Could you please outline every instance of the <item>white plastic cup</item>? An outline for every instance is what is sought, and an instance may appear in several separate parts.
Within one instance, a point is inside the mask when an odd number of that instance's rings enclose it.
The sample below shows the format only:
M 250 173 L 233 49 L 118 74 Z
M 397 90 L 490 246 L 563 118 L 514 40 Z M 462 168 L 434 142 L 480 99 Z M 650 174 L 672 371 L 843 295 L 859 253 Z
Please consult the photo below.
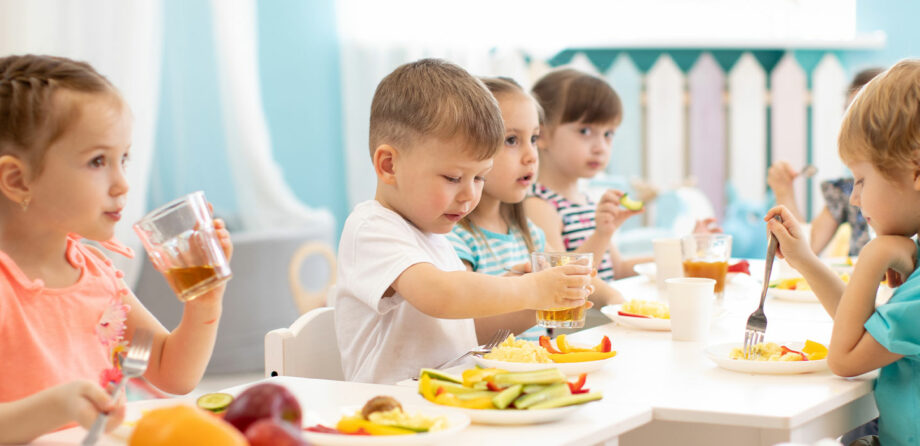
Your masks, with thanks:
M 710 327 L 712 306 L 715 299 L 714 288 L 716 283 L 714 279 L 704 278 L 672 278 L 665 280 L 666 284 L 671 320 L 672 341 L 698 341 L 703 340 L 707 337 Z
M 683 277 L 681 242 L 680 238 L 659 238 L 652 240 L 656 270 L 655 274 L 657 287 L 661 290 L 665 290 L 665 280 L 672 278 Z

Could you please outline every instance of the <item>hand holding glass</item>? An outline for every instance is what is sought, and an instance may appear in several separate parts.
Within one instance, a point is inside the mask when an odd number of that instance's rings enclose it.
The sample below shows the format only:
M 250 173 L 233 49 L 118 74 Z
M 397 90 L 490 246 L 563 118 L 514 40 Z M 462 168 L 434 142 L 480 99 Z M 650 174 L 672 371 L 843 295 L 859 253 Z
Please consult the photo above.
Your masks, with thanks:
M 540 326 L 551 328 L 579 328 L 584 326 L 586 304 L 580 306 L 565 308 L 555 308 L 537 311 L 537 321 Z M 535 252 L 531 254 L 533 272 L 537 272 L 554 267 L 563 266 L 570 263 L 579 263 L 588 266 L 593 266 L 593 253 L 571 253 Z
M 197 191 L 167 204 L 151 212 L 135 224 L 134 228 L 144 245 L 150 259 L 156 269 L 162 273 L 180 300 L 184 302 L 192 300 L 228 280 L 232 276 L 228 261 L 221 247 L 203 192 Z

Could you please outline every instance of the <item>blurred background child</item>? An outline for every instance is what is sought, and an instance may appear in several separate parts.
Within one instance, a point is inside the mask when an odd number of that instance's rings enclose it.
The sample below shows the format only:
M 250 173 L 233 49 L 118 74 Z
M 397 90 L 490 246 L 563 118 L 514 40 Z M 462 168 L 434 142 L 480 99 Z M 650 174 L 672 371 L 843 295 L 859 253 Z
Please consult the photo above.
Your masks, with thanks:
M 102 252 L 81 242 L 84 238 L 98 242 L 114 252 L 128 256 L 133 254 L 113 239 L 114 229 L 124 208 L 128 186 L 124 171 L 132 141 L 131 111 L 114 86 L 87 64 L 57 57 L 27 55 L 0 58 L 0 267 L 0 355 L 7 366 L 0 368 L 0 443 L 26 443 L 42 434 L 74 422 L 89 428 L 99 413 L 112 413 L 105 430 L 116 428 L 123 417 L 124 404 L 111 397 L 103 387 L 120 379 L 116 356 L 139 328 L 154 332 L 154 341 L 145 378 L 169 393 L 188 393 L 199 383 L 212 352 L 221 311 L 224 286 L 186 303 L 182 322 L 170 333 L 140 303 Z M 229 257 L 232 250 L 229 234 L 220 220 L 215 220 L 218 236 Z

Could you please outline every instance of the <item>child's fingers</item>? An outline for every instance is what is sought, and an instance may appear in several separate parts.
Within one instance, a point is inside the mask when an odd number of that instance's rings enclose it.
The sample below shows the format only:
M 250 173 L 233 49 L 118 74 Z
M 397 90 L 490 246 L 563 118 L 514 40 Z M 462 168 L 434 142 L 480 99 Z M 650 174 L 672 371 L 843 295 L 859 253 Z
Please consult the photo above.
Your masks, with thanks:
M 115 408 L 115 402 L 103 388 L 94 383 L 87 382 L 80 387 L 80 396 L 87 400 L 95 409 L 97 412 L 106 413 Z
M 774 219 L 774 216 L 779 215 L 782 217 L 784 223 L 797 223 L 797 221 L 791 212 L 786 207 L 782 205 L 778 205 L 770 209 L 765 215 L 764 220 L 769 222 Z
M 110 432 L 119 426 L 123 421 L 125 416 L 126 410 L 124 402 L 124 399 L 120 398 L 119 403 L 113 410 L 109 412 L 105 428 L 105 432 Z

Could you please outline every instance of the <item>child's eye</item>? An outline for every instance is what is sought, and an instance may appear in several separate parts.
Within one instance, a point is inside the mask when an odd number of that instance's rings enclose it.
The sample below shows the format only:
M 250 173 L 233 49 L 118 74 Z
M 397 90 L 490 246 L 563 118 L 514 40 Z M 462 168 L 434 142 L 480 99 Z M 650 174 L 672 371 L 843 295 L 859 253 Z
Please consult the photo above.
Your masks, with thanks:
M 507 145 L 512 146 L 517 144 L 518 140 L 517 136 L 510 136 L 506 138 L 505 143 Z
M 89 166 L 92 167 L 103 167 L 105 164 L 105 157 L 101 155 L 94 158 L 89 162 Z
M 476 176 L 475 178 L 474 176 L 474 181 L 479 182 L 484 182 L 486 181 L 485 177 L 481 176 Z
M 539 139 L 539 135 L 533 135 L 531 138 L 531 144 L 534 145 L 535 145 L 538 139 Z
M 448 182 L 453 183 L 458 183 L 460 182 L 460 178 L 458 177 L 453 177 L 445 175 L 443 175 L 443 179 L 444 177 Z
M 608 131 L 604 133 L 605 138 L 612 138 L 614 136 L 614 132 L 612 131 Z
M 586 127 L 579 129 L 579 133 L 583 135 L 587 136 L 591 134 L 591 129 L 587 127 Z

